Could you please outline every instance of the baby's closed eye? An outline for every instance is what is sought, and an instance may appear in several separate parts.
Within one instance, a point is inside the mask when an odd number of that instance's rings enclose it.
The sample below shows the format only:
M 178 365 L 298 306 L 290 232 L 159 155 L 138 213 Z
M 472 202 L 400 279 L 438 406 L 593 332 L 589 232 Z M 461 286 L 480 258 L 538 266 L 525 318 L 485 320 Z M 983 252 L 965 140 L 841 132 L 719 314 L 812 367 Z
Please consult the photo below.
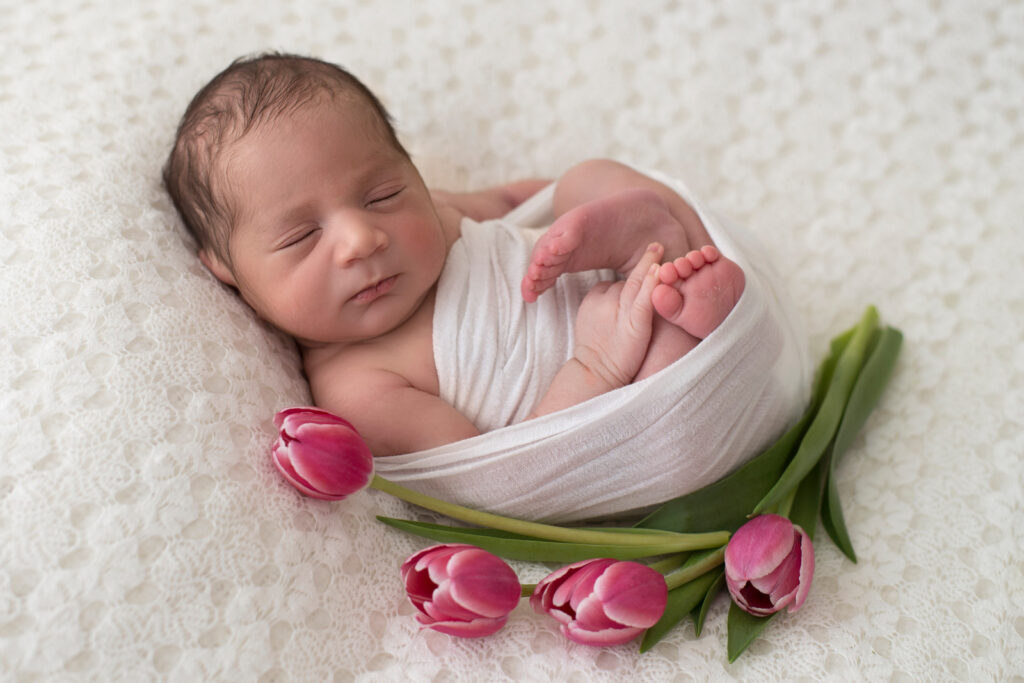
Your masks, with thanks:
M 288 237 L 285 240 L 279 247 L 280 250 L 286 249 L 298 245 L 314 235 L 320 230 L 319 226 L 307 226 Z
M 370 199 L 367 205 L 379 205 L 397 198 L 406 187 L 400 187 L 400 188 L 388 190 L 380 195 Z

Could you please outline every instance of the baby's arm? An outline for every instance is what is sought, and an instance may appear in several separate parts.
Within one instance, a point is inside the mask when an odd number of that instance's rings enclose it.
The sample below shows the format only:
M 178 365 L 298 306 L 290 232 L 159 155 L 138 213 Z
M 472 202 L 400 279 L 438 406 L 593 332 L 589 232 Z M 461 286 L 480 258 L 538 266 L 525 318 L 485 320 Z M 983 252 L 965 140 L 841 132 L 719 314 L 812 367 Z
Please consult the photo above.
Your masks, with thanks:
M 395 373 L 377 369 L 365 369 L 345 373 L 345 382 L 318 383 L 311 380 L 316 405 L 343 417 L 354 425 L 366 442 L 374 456 L 385 456 L 422 450 L 472 437 L 481 433 L 470 420 L 455 408 L 437 396 L 415 387 L 406 379 Z
M 659 281 L 657 265 L 664 251 L 660 244 L 650 245 L 625 281 L 601 282 L 594 286 L 584 299 L 577 314 L 574 355 L 557 373 L 551 385 L 529 417 L 535 417 L 566 408 L 632 382 L 646 357 L 652 334 L 653 316 L 651 293 Z
M 456 193 L 433 189 L 431 193 L 437 207 L 449 207 L 455 209 L 462 215 L 477 221 L 483 221 L 503 216 L 534 194 L 553 181 L 546 179 L 528 179 L 473 192 Z

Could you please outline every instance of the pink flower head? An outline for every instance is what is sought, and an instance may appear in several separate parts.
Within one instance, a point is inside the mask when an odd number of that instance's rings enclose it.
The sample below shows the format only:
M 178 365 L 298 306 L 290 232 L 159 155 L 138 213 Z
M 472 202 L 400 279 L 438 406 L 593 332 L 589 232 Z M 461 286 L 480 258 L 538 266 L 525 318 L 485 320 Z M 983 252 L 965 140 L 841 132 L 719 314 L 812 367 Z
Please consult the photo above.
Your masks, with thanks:
M 409 557 L 401 566 L 401 574 L 409 599 L 418 610 L 417 619 L 422 625 L 450 635 L 464 637 L 481 637 L 494 633 L 506 623 L 509 614 L 517 605 L 521 596 L 521 586 L 515 573 L 509 565 L 495 555 L 474 546 L 461 544 L 441 544 L 420 551 Z
M 733 599 L 742 609 L 756 616 L 767 616 L 787 606 L 790 612 L 796 611 L 802 605 L 808 594 L 813 575 L 814 559 L 812 542 L 805 531 L 784 517 L 772 514 L 765 514 L 756 517 L 745 524 L 730 538 L 724 557 L 727 587 Z
M 575 563 L 562 568 L 549 575 L 537 584 L 530 601 L 535 612 L 548 614 L 560 622 L 563 634 L 574 642 L 595 646 L 618 645 L 633 639 L 660 619 L 665 609 L 667 600 L 667 587 L 663 576 L 658 572 L 640 563 L 610 559 L 592 559 Z
M 329 500 L 339 500 L 363 489 L 370 483 L 373 473 L 373 458 L 367 445 L 349 422 L 328 412 L 312 407 L 289 408 L 276 414 L 273 422 L 279 429 L 279 436 L 272 448 L 273 461 L 284 477 L 300 491 L 308 496 Z

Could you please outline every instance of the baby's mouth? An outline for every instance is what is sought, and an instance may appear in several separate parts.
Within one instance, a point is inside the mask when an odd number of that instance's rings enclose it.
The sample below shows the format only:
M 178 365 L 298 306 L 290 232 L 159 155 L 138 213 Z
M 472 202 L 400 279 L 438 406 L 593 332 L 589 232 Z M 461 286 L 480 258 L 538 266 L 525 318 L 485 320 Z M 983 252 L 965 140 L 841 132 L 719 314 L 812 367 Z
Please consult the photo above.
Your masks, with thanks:
M 383 279 L 372 285 L 360 291 L 352 297 L 352 301 L 359 303 L 368 303 L 385 294 L 391 290 L 397 278 L 397 274 Z

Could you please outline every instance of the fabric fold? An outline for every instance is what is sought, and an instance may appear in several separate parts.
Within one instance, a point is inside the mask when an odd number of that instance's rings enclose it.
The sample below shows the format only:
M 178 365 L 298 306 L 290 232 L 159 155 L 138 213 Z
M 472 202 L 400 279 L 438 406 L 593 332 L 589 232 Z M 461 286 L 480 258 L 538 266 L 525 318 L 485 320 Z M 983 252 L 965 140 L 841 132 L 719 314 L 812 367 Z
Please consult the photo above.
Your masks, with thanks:
M 695 209 L 719 250 L 742 267 L 746 277 L 744 292 L 727 319 L 692 351 L 654 376 L 561 411 L 523 422 L 573 349 L 573 322 L 580 302 L 595 282 L 615 277 L 610 270 L 565 275 L 532 305 L 522 301 L 519 286 L 535 239 L 549 222 L 553 186 L 549 186 L 501 219 L 481 223 L 465 220 L 439 283 L 434 318 L 434 350 L 442 397 L 468 416 L 484 433 L 477 437 L 418 452 L 376 459 L 379 475 L 439 498 L 505 515 L 552 522 L 631 516 L 713 482 L 761 451 L 798 418 L 808 402 L 811 371 L 803 329 L 775 271 L 752 235 L 710 213 L 681 182 L 657 173 L 643 172 L 677 190 Z

